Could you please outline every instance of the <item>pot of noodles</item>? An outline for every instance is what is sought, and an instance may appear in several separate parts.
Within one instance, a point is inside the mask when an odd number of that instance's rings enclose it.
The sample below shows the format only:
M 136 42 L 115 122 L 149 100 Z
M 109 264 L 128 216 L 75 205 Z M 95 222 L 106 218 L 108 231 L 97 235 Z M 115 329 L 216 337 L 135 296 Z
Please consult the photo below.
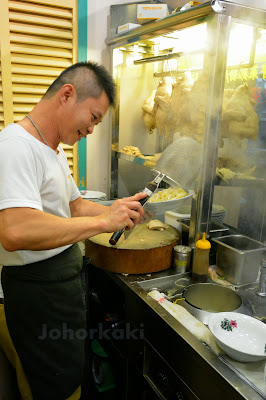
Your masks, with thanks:
M 166 189 L 158 189 L 145 205 L 144 207 L 146 211 L 153 213 L 162 213 L 166 211 L 173 211 L 191 197 L 195 194 L 194 190 L 188 190 L 188 189 L 175 186 L 176 187 L 170 187 Z

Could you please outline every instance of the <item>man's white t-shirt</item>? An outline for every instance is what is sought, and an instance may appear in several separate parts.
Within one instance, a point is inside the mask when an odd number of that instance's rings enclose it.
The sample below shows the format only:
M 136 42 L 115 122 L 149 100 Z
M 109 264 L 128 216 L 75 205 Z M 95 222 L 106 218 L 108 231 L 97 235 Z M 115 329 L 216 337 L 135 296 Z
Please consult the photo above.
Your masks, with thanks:
M 35 138 L 18 124 L 11 124 L 2 130 L 0 137 L 0 210 L 17 207 L 27 207 L 40 210 L 60 217 L 67 218 L 71 218 L 69 203 L 79 197 L 80 193 L 71 175 L 66 156 L 60 145 L 58 148 L 58 154 L 52 149 Z M 0 244 L 0 264 L 5 266 L 16 265 L 23 265 L 46 259 L 58 254 L 70 246 L 69 245 L 54 249 L 39 251 L 21 250 L 13 252 L 7 252 Z

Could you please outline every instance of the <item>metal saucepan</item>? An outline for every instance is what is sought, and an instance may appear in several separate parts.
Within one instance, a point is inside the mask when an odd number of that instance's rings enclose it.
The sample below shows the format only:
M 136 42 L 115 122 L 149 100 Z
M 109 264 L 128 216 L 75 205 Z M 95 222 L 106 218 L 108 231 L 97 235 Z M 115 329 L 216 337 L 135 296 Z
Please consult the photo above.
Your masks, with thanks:
M 181 295 L 184 300 L 182 303 L 176 303 L 181 305 L 189 311 L 194 316 L 203 323 L 207 325 L 210 317 L 212 313 L 233 311 L 248 314 L 253 313 L 248 309 L 248 305 L 240 295 L 233 290 L 229 288 L 215 284 L 209 283 L 198 283 L 187 286 L 183 291 Z

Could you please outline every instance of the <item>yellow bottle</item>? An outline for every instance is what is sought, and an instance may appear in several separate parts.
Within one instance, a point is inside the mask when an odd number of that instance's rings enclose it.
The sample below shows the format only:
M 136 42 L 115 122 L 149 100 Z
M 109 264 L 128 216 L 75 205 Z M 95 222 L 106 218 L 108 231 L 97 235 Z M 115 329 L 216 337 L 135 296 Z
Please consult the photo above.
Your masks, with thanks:
M 211 246 L 210 242 L 205 238 L 207 234 L 203 233 L 203 235 L 202 239 L 198 240 L 196 243 L 196 250 L 195 257 L 193 262 L 192 275 L 192 281 L 196 283 L 197 282 L 207 282 L 209 263 L 209 254 Z

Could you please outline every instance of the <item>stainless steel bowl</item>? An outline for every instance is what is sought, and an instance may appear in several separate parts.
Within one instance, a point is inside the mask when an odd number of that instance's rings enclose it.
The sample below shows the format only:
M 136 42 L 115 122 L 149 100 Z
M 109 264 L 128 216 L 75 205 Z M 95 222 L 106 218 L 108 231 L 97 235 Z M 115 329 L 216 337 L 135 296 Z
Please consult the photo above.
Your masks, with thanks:
M 215 284 L 209 283 L 198 283 L 187 286 L 183 291 L 181 295 L 184 299 L 181 304 L 178 300 L 178 303 L 188 310 L 191 314 L 203 323 L 207 325 L 210 317 L 213 313 L 232 311 L 250 315 L 252 314 L 252 308 L 247 301 L 232 289 Z

